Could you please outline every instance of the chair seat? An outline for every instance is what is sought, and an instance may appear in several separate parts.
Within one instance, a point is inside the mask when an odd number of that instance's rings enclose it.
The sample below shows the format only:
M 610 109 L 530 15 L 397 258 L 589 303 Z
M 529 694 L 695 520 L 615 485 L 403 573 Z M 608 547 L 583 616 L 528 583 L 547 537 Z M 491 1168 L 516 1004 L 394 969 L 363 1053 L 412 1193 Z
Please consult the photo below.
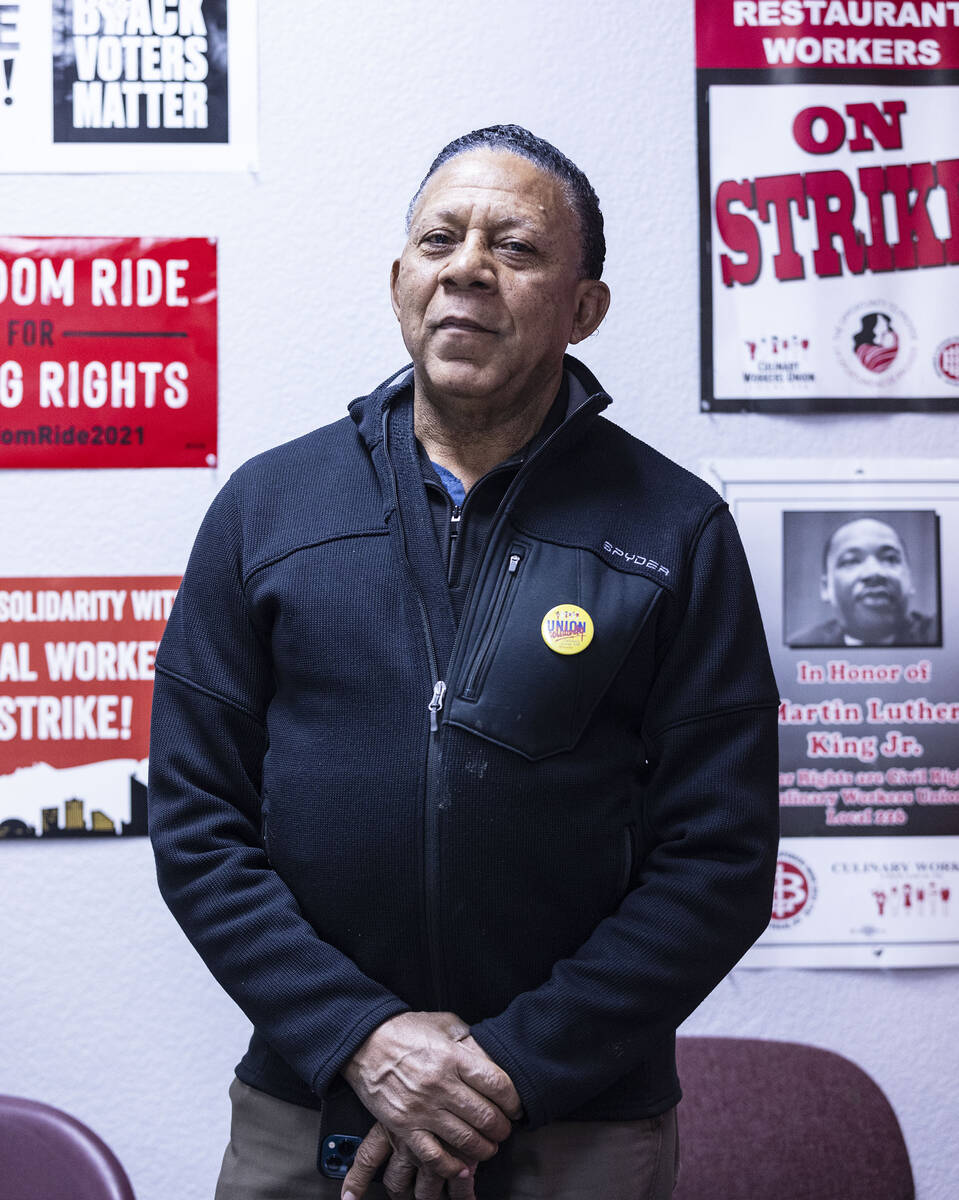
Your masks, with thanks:
M 136 1200 L 129 1180 L 117 1158 L 103 1141 L 84 1124 L 57 1108 L 20 1097 L 0 1096 L 0 1192 L 5 1200 Z
M 914 1185 L 908 1154 L 896 1115 L 881 1089 L 862 1069 L 835 1052 L 789 1042 L 719 1037 L 680 1037 L 677 1041 L 677 1061 L 684 1097 L 679 1108 L 681 1170 L 673 1200 L 914 1200 Z

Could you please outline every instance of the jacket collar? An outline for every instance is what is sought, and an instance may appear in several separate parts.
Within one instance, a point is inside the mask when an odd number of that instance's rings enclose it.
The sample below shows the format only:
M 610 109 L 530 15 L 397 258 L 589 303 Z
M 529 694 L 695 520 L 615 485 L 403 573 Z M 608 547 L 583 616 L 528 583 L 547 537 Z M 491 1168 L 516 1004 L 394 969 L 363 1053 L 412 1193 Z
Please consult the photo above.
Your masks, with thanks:
M 349 414 L 357 426 L 368 448 L 372 452 L 382 439 L 382 415 L 413 382 L 413 366 L 410 362 L 384 381 L 370 394 L 353 400 L 348 407 Z M 613 401 L 589 369 L 581 362 L 570 355 L 564 355 L 564 367 L 569 376 L 570 398 L 564 423 L 549 441 L 566 443 L 574 432 L 573 428 L 565 430 L 573 415 L 588 405 L 592 414 L 598 414 Z M 588 422 L 581 419 L 574 422 L 576 437 Z

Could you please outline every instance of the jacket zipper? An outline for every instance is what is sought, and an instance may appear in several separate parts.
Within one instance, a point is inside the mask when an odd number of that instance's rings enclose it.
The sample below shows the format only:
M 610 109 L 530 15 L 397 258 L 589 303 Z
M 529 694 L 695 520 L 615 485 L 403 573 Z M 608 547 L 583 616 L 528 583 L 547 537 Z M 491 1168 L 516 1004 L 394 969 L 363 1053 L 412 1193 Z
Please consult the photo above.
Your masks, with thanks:
M 409 563 L 396 477 L 389 451 L 388 427 L 390 410 L 388 406 L 383 409 L 382 421 L 383 449 L 391 485 L 392 499 L 403 547 L 403 567 L 416 599 L 426 646 L 433 691 L 427 706 L 430 720 L 430 731 L 427 743 L 426 776 L 423 805 L 424 813 L 424 843 L 425 905 L 427 932 L 427 948 L 436 1009 L 442 1010 L 447 1007 L 440 955 L 440 936 L 438 910 L 439 865 L 438 856 L 438 807 L 430 802 L 433 795 L 439 793 L 441 748 L 440 717 L 447 689 L 446 681 L 440 679 L 434 641 L 425 603 Z M 479 559 L 482 563 L 502 522 L 508 504 L 528 477 L 530 465 L 541 457 L 564 427 L 565 422 L 519 470 L 507 489 L 500 507 L 500 517 L 487 532 Z M 474 572 L 460 625 L 462 630 L 478 581 Z M 455 649 L 448 669 L 452 670 L 458 654 Z M 569 420 L 574 420 L 586 407 L 585 403 Z
M 512 548 L 499 584 L 472 668 L 467 677 L 463 692 L 465 698 L 474 699 L 482 689 L 499 638 L 499 634 L 509 609 L 508 601 L 514 591 L 512 586 L 518 575 L 525 552 L 521 545 Z
M 428 706 L 430 714 L 430 723 L 431 733 L 438 733 L 438 715 L 442 708 L 447 688 L 446 682 L 438 680 L 434 686 L 433 694 Z
M 605 393 L 596 393 L 571 414 L 522 465 L 510 483 L 499 506 L 498 515 L 488 530 L 479 554 L 479 564 L 481 565 L 500 530 L 512 501 L 528 480 L 531 467 L 547 453 L 552 445 L 568 428 L 570 423 L 581 421 L 586 413 L 594 417 L 598 410 L 596 402 L 601 396 L 608 405 L 609 399 Z M 458 633 L 454 643 L 454 649 L 448 669 L 448 675 L 454 682 L 464 647 L 461 637 L 463 630 L 467 628 L 470 611 L 480 583 L 481 570 L 475 570 L 465 600 Z
M 447 685 L 439 676 L 435 646 L 426 606 L 410 565 L 406 548 L 406 536 L 399 500 L 396 476 L 389 453 L 388 428 L 389 408 L 383 411 L 383 448 L 392 489 L 392 498 L 403 547 L 403 566 L 417 602 L 427 653 L 432 684 L 432 692 L 427 707 L 429 714 L 430 730 L 427 742 L 426 772 L 423 802 L 424 836 L 424 898 L 427 950 L 436 1011 L 446 1009 L 445 988 L 440 958 L 439 897 L 438 808 L 430 799 L 439 792 L 441 753 L 439 716 L 443 706 Z
M 462 517 L 462 508 L 454 503 L 450 515 L 449 536 L 447 580 L 451 585 L 454 577 L 454 556 L 456 555 L 457 539 L 459 532 L 459 527 Z

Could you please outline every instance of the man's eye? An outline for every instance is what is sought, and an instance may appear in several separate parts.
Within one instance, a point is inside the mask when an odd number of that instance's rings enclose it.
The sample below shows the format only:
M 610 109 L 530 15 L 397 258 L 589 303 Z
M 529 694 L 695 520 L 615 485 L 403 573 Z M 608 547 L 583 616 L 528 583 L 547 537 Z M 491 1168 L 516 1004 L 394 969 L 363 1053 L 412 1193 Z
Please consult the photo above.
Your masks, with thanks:
M 533 253 L 533 248 L 529 245 L 521 241 L 514 239 L 510 239 L 500 244 L 502 248 L 510 252 L 517 253 Z
M 857 554 L 845 554 L 847 555 L 840 556 L 836 564 L 838 568 L 856 565 L 861 561 L 861 556 Z
M 453 244 L 453 240 L 450 235 L 440 231 L 436 231 L 426 234 L 421 240 L 421 244 L 428 246 L 442 247 Z

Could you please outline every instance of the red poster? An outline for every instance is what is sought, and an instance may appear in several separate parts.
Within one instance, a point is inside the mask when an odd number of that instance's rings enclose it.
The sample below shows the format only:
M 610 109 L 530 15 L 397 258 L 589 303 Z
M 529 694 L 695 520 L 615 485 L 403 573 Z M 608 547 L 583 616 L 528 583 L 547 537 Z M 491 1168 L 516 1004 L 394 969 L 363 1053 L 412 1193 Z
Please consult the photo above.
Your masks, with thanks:
M 702 409 L 777 413 L 959 411 L 959 159 L 954 131 L 959 113 L 959 3 L 903 0 L 697 0 L 697 80 L 700 144 Z
M 155 653 L 179 584 L 179 577 L 0 578 L 0 839 L 145 833 L 145 785 Z
M 959 66 L 959 12 L 955 3 L 903 0 L 698 0 L 696 16 L 697 34 L 697 66 L 699 70 L 824 68 L 843 73 L 849 69 L 887 68 L 956 70 Z
M 211 467 L 217 464 L 217 290 L 216 245 L 214 239 L 0 237 L 0 468 Z

